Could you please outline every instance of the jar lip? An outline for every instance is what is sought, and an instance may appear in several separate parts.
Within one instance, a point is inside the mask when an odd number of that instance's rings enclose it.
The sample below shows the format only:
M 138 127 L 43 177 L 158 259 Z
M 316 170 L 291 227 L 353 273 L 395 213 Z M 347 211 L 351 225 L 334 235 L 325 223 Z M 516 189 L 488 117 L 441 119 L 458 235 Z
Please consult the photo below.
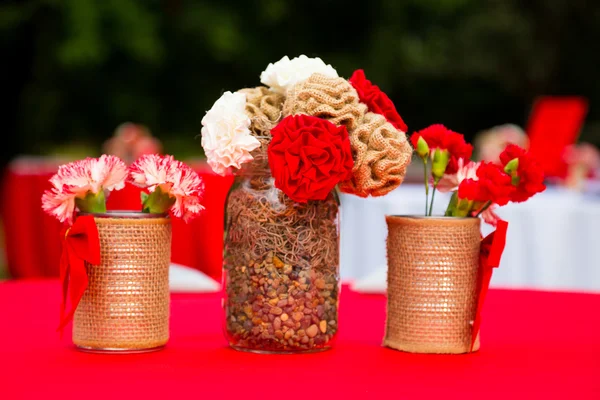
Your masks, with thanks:
M 465 220 L 480 219 L 477 217 L 469 216 L 465 217 L 443 216 L 432 215 L 432 216 L 419 215 L 399 214 L 391 214 L 385 216 L 392 217 L 407 218 L 418 219 L 437 220 L 435 219 L 444 220 Z
M 133 218 L 137 219 L 154 218 L 163 218 L 168 217 L 168 213 L 159 214 L 157 213 L 148 213 L 140 211 L 132 210 L 110 210 L 103 213 L 96 213 L 82 212 L 78 213 L 78 216 L 83 216 L 88 215 L 92 216 L 96 218 Z

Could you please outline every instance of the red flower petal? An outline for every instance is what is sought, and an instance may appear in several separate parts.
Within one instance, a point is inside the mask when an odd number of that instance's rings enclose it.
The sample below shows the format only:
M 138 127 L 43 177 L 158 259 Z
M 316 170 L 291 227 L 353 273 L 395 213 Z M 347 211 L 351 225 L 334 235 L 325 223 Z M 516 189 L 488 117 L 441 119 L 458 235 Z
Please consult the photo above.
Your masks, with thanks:
M 348 178 L 352 174 L 353 162 L 348 132 L 344 126 L 339 127 L 326 120 L 301 114 L 284 118 L 278 125 L 271 130 L 272 140 L 268 147 L 269 162 L 276 186 L 292 199 L 297 202 L 305 202 L 309 200 L 324 200 L 339 182 Z
M 349 83 L 354 87 L 358 94 L 360 100 L 367 105 L 370 111 L 382 115 L 395 127 L 403 132 L 407 132 L 408 128 L 399 114 L 390 98 L 385 93 L 380 90 L 378 86 L 372 84 L 366 77 L 364 71 L 361 69 L 355 71 L 352 76 L 348 79 Z
M 518 168 L 516 174 L 519 178 L 519 182 L 511 197 L 511 201 L 516 202 L 524 202 L 537 193 L 543 192 L 546 188 L 543 182 L 544 178 L 543 170 L 531 155 L 525 150 L 514 144 L 509 144 L 500 155 L 500 160 L 503 166 L 505 166 L 516 157 L 519 161 Z
M 449 162 L 445 172 L 447 174 L 455 174 L 458 169 L 458 159 L 463 158 L 466 160 L 470 159 L 473 149 L 472 145 L 466 143 L 462 134 L 450 130 L 441 124 L 434 124 L 430 126 L 412 134 L 410 140 L 414 148 L 416 148 L 419 138 L 423 137 L 431 151 L 436 148 L 449 151 Z

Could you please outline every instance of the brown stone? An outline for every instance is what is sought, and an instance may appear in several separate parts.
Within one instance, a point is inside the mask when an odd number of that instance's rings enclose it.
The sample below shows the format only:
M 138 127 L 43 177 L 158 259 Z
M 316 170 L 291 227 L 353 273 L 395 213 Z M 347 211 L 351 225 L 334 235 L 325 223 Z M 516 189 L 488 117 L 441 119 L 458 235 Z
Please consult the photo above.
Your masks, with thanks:
M 319 278 L 314 281 L 314 283 L 315 287 L 320 290 L 324 289 L 326 284 L 325 283 L 324 279 L 320 278 Z
M 318 334 L 319 328 L 318 329 L 317 325 L 314 324 L 310 326 L 310 327 L 306 329 L 306 334 L 309 336 L 307 337 L 313 338 Z
M 274 256 L 272 261 L 274 266 L 277 268 L 281 268 L 284 267 L 284 263 L 278 258 L 280 257 Z
M 272 309 L 271 307 L 270 313 L 274 315 L 280 315 L 284 312 L 283 311 L 280 307 L 273 307 Z
M 319 324 L 319 327 L 322 333 L 326 333 L 327 329 L 327 321 L 323 320 L 321 320 Z

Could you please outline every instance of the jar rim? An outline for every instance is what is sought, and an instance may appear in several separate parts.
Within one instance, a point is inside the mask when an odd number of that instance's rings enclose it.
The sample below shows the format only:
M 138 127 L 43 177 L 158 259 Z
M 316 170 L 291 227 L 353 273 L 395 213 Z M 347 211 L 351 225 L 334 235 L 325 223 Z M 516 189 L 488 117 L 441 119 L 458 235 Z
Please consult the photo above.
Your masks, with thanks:
M 424 219 L 433 220 L 431 219 L 452 220 L 461 220 L 478 219 L 478 217 L 470 216 L 463 217 L 445 216 L 432 215 L 432 216 L 419 215 L 401 214 L 390 214 L 385 216 L 394 217 L 405 218 Z
M 96 218 L 133 218 L 137 219 L 154 218 L 163 218 L 168 217 L 168 213 L 148 213 L 140 211 L 132 210 L 110 210 L 105 212 L 101 213 L 79 212 L 77 216 L 83 216 L 88 215 L 92 216 Z

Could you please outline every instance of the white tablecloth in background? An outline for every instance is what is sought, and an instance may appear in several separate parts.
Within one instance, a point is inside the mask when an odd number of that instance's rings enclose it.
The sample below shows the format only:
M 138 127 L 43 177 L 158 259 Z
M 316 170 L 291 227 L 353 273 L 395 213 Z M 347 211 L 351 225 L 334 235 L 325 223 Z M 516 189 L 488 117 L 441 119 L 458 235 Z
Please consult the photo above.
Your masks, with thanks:
M 499 268 L 494 271 L 492 286 L 560 290 L 600 291 L 600 197 L 592 197 L 561 189 L 550 188 L 525 203 L 508 205 L 499 209 L 498 215 L 509 222 L 506 248 Z M 364 199 L 348 195 L 342 195 L 341 246 L 341 279 L 352 281 L 357 290 L 380 292 L 385 290 L 387 270 L 385 244 L 387 233 L 385 214 L 424 215 L 424 189 L 422 185 L 405 184 L 385 197 Z M 442 215 L 449 200 L 449 195 L 437 193 L 434 205 L 434 214 Z M 483 234 L 489 233 L 492 229 L 483 223 Z

